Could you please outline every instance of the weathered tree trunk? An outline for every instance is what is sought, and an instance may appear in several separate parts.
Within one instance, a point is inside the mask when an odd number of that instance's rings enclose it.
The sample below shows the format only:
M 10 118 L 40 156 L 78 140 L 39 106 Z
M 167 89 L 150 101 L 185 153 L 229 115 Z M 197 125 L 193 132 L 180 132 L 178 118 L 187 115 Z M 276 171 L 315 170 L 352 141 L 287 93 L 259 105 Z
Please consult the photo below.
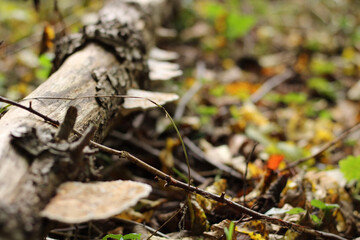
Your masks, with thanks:
M 162 0 L 142 0 L 124 1 L 119 0 L 110 2 L 99 14 L 101 23 L 84 29 L 84 33 L 75 37 L 76 43 L 70 41 L 59 49 L 57 59 L 58 70 L 45 82 L 29 95 L 26 99 L 50 96 L 54 98 L 88 96 L 99 94 L 105 94 L 109 95 L 125 93 L 127 88 L 137 82 L 139 86 L 145 81 L 148 73 L 146 54 L 155 41 L 155 28 L 159 26 L 163 15 L 160 11 L 167 11 L 170 1 Z M 55 141 L 52 133 L 56 129 L 40 118 L 22 109 L 12 107 L 0 120 L 0 239 L 41 239 L 44 233 L 44 223 L 39 214 L 54 194 L 59 184 L 68 180 L 76 179 L 84 166 L 84 162 L 69 155 L 65 156 L 70 144 L 62 150 L 62 143 Z M 121 100 L 108 98 L 81 98 L 75 100 L 67 101 L 59 99 L 45 100 L 25 100 L 23 104 L 30 104 L 32 108 L 51 118 L 62 121 L 69 106 L 75 106 L 79 113 L 74 127 L 82 132 L 91 124 L 97 127 L 93 140 L 100 141 L 104 138 L 111 127 L 112 123 L 117 117 Z M 78 51 L 72 55 L 74 49 Z M 105 30 L 101 33 L 103 26 Z M 21 141 L 17 142 L 18 137 Z

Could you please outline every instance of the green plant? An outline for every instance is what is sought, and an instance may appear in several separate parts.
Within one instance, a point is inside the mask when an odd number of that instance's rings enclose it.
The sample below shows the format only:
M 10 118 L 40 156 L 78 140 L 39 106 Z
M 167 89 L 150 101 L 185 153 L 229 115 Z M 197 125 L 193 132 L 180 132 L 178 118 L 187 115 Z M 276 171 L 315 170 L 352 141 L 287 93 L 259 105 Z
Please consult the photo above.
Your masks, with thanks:
M 355 180 L 359 181 L 360 179 L 360 156 L 348 156 L 348 157 L 339 161 L 339 164 L 341 172 L 345 175 L 344 176 L 348 181 Z
M 108 234 L 102 238 L 102 240 L 106 240 L 110 238 L 112 238 L 118 240 L 140 240 L 141 234 L 131 233 L 126 235 L 116 234 Z
M 248 15 L 239 14 L 238 12 L 234 11 L 233 11 L 228 14 L 227 21 L 226 20 L 227 26 L 226 37 L 230 40 L 234 40 L 237 38 L 242 37 L 248 33 L 256 23 L 256 21 L 255 17 Z
M 307 95 L 306 93 L 302 93 L 290 92 L 292 93 L 285 94 L 282 98 L 281 100 L 286 104 L 304 104 L 307 100 Z
M 335 69 L 336 69 L 334 64 L 332 62 L 328 61 L 327 61 L 323 59 L 317 58 L 319 59 L 313 59 L 310 64 L 310 68 L 313 73 L 318 74 L 330 74 L 334 73 Z
M 322 222 L 322 221 L 317 215 L 313 214 L 311 214 L 310 217 L 313 222 L 317 224 L 321 224 Z
M 319 200 L 312 200 L 311 203 L 311 205 L 324 211 L 328 211 L 333 209 L 335 208 L 339 208 L 339 205 L 337 204 L 328 204 L 323 202 Z
M 52 57 L 48 54 L 42 54 L 38 59 L 40 67 L 36 70 L 35 74 L 38 79 L 43 80 L 47 79 L 50 73 L 52 65 Z
M 214 106 L 209 106 L 201 105 L 199 106 L 198 106 L 196 110 L 200 117 L 201 124 L 206 124 L 210 121 L 210 117 L 216 115 L 218 112 L 218 108 Z
M 182 179 L 187 182 L 189 181 L 189 178 L 184 174 L 180 171 L 174 167 L 172 169 L 174 172 L 175 173 Z
M 278 103 L 283 103 L 288 105 L 291 104 L 304 104 L 308 101 L 307 100 L 308 97 L 306 93 L 291 92 L 284 95 L 279 94 L 275 93 L 270 93 L 266 95 L 266 99 L 273 102 Z
M 244 14 L 239 11 L 240 7 L 241 1 L 227 0 L 223 3 L 208 1 L 203 3 L 201 12 L 200 13 L 204 18 L 214 23 L 223 19 L 225 20 L 225 27 L 224 31 L 225 37 L 229 40 L 234 40 L 237 38 L 242 37 L 246 34 L 253 28 L 257 21 L 256 17 L 249 15 Z
M 336 98 L 336 90 L 333 84 L 329 82 L 325 78 L 319 77 L 313 77 L 308 80 L 307 85 L 310 88 L 314 90 L 321 95 L 322 95 L 332 100 L 335 100 Z
M 286 213 L 291 214 L 298 214 L 306 211 L 304 209 L 300 207 L 295 207 L 297 208 L 293 208 L 287 211 Z
M 213 96 L 218 97 L 224 96 L 225 92 L 225 86 L 223 85 L 220 85 L 216 86 L 210 89 L 209 93 Z
M 229 225 L 229 228 L 225 227 L 224 230 L 224 232 L 226 236 L 226 240 L 232 240 L 233 233 L 234 231 L 234 227 L 235 225 L 233 221 L 231 221 Z
M 331 216 L 332 209 L 336 208 L 340 208 L 338 204 L 328 204 L 323 202 L 319 200 L 315 200 L 315 199 L 310 202 L 312 206 L 322 210 L 323 213 L 323 217 L 321 218 L 314 214 L 311 215 L 311 218 L 315 223 L 320 224 L 321 224 L 324 219 L 327 220 L 328 220 L 332 217 Z

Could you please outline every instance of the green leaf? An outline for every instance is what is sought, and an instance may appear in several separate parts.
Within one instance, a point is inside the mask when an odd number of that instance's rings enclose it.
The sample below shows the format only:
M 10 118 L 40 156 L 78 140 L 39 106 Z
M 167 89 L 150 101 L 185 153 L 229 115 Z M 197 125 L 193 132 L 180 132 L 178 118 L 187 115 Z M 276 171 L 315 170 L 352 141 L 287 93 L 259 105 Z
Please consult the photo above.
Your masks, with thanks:
M 344 145 L 346 146 L 355 147 L 357 143 L 357 140 L 353 139 L 347 139 L 344 141 Z
M 234 229 L 234 223 L 232 220 L 229 225 L 229 228 L 224 227 L 226 228 L 224 228 L 224 232 L 226 236 L 226 240 L 230 240 L 234 239 L 232 237 Z
M 229 40 L 233 40 L 237 38 L 242 37 L 250 31 L 252 27 L 256 24 L 256 21 L 255 17 L 247 15 L 241 15 L 235 12 L 231 12 L 233 13 L 230 13 L 227 19 L 227 31 L 226 36 Z
M 122 239 L 123 236 L 118 234 L 108 234 L 102 238 L 102 240 L 106 240 L 110 238 L 117 239 L 118 240 Z
M 291 92 L 293 93 L 289 93 L 283 96 L 282 101 L 286 104 L 292 104 L 290 103 L 298 104 L 302 104 L 306 102 L 307 100 L 307 94 L 305 93 L 301 93 Z
M 224 85 L 220 85 L 215 87 L 211 89 L 210 90 L 210 94 L 216 97 L 220 97 L 224 95 L 225 93 L 225 87 Z
M 322 110 L 321 112 L 320 110 L 319 117 L 319 118 L 331 120 L 332 118 L 332 113 L 328 110 Z
M 117 234 L 108 234 L 102 238 L 102 240 L 106 240 L 110 238 L 112 238 L 118 240 L 140 240 L 141 234 L 132 233 L 130 234 L 125 235 Z
M 326 210 L 330 210 L 336 208 L 338 208 L 341 207 L 337 204 L 326 204 Z
M 52 66 L 52 62 L 51 64 L 52 58 L 49 54 L 42 54 L 38 59 L 40 67 L 36 70 L 35 74 L 37 78 L 43 80 L 47 79 L 50 74 L 50 73 Z
M 240 116 L 239 108 L 237 106 L 233 105 L 231 106 L 230 106 L 229 110 L 232 117 L 233 118 L 236 120 L 239 120 Z
M 217 114 L 218 110 L 218 108 L 214 106 L 206 106 L 202 105 L 197 108 L 197 113 L 201 115 L 207 115 L 209 116 Z
M 286 212 L 289 214 L 298 214 L 306 211 L 304 209 L 300 207 L 297 207 L 292 209 Z
M 356 157 L 354 156 L 348 156 L 347 158 L 340 160 L 339 164 L 341 172 L 343 173 L 345 178 L 349 181 L 354 180 L 360 180 L 360 155 Z
M 319 200 L 315 200 L 315 199 L 311 201 L 311 205 L 315 207 L 320 209 L 324 209 L 326 208 L 326 204 L 323 202 Z
M 278 103 L 282 101 L 282 95 L 281 95 L 277 93 L 267 93 L 269 94 L 265 95 L 264 99 L 265 99 L 272 102 Z
M 311 218 L 313 222 L 317 224 L 321 224 L 322 221 L 321 220 L 318 216 L 311 214 L 313 215 L 310 215 Z
M 219 17 L 223 15 L 227 12 L 223 4 L 213 2 L 209 2 L 209 3 L 204 4 L 203 8 L 201 12 L 203 17 L 208 18 L 206 19 L 214 20 Z
M 276 93 L 270 93 L 265 96 L 265 99 L 269 101 L 271 101 L 277 103 L 281 102 L 287 104 L 303 104 L 307 102 L 308 95 L 306 93 L 296 92 L 293 92 L 283 95 Z
M 123 238 L 125 240 L 140 240 L 141 238 L 141 234 L 131 233 L 130 234 L 124 235 Z
M 326 211 L 330 210 L 334 208 L 339 208 L 339 205 L 337 204 L 328 204 L 323 202 L 319 200 L 312 200 L 311 203 L 311 205 L 322 210 Z
M 312 89 L 316 91 L 320 94 L 330 98 L 333 99 L 337 98 L 336 97 L 336 90 L 333 84 L 329 82 L 324 78 L 318 77 L 313 77 L 315 78 L 310 78 L 307 83 L 307 86 Z
M 335 69 L 336 69 L 334 64 L 332 62 L 326 61 L 322 59 L 314 59 L 310 64 L 310 68 L 313 73 L 321 75 L 322 74 L 329 74 L 334 73 Z

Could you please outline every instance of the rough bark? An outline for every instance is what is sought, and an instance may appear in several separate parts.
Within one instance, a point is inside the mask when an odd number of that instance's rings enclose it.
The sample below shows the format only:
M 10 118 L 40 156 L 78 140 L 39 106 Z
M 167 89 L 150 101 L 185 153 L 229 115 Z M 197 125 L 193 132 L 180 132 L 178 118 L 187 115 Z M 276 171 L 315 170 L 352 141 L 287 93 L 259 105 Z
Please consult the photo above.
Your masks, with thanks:
M 67 41 L 58 49 L 55 65 L 56 72 L 45 82 L 29 95 L 27 99 L 48 96 L 56 98 L 66 97 L 91 96 L 97 94 L 123 94 L 129 86 L 136 84 L 143 86 L 148 73 L 146 58 L 149 49 L 155 42 L 155 28 L 159 25 L 168 5 L 172 1 L 160 0 L 145 0 L 121 1 L 111 1 L 99 13 L 99 23 L 84 28 L 83 32 Z M 78 179 L 86 163 L 82 158 L 81 150 L 74 150 L 74 143 L 64 142 L 55 138 L 55 127 L 45 122 L 40 118 L 22 109 L 12 107 L 0 120 L 0 239 L 41 239 L 44 233 L 44 223 L 39 214 L 41 210 L 55 193 L 57 187 L 64 181 Z M 104 139 L 113 122 L 118 116 L 121 100 L 108 98 L 82 98 L 71 101 L 57 100 L 25 100 L 22 104 L 31 104 L 32 108 L 51 118 L 62 121 L 69 106 L 75 106 L 79 113 L 74 127 L 82 132 L 90 125 L 96 126 L 96 131 L 91 130 L 87 137 L 94 135 L 93 139 L 97 141 Z M 89 140 L 79 140 L 85 142 Z

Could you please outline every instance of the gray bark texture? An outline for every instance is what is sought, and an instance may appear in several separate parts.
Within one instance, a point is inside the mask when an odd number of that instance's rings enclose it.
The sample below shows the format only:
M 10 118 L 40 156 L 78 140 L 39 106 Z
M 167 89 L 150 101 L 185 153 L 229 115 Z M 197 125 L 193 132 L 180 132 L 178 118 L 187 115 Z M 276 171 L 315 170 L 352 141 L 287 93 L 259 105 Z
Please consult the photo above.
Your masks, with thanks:
M 115 0 L 107 3 L 99 13 L 99 21 L 95 24 L 85 26 L 82 32 L 66 37 L 59 42 L 54 63 L 54 73 L 21 103 L 51 118 L 62 122 L 67 111 L 71 105 L 77 109 L 70 108 L 66 121 L 71 127 L 76 117 L 75 128 L 85 134 L 82 138 L 75 140 L 74 136 L 70 137 L 71 141 L 62 138 L 67 138 L 69 130 L 61 130 L 56 135 L 56 128 L 42 119 L 22 109 L 12 107 L 0 120 L 0 240 L 42 239 L 46 233 L 46 220 L 40 217 L 40 212 L 56 192 L 57 188 L 62 182 L 86 178 L 86 170 L 91 159 L 84 157 L 83 151 L 84 147 L 91 137 L 96 141 L 101 142 L 111 128 L 114 121 L 119 121 L 120 98 L 81 98 L 69 101 L 61 100 L 55 98 L 104 95 L 124 94 L 127 88 L 135 86 L 145 87 L 148 80 L 147 54 L 149 50 L 155 43 L 155 30 L 170 11 L 173 0 Z M 55 99 L 40 100 L 36 98 L 49 95 Z

